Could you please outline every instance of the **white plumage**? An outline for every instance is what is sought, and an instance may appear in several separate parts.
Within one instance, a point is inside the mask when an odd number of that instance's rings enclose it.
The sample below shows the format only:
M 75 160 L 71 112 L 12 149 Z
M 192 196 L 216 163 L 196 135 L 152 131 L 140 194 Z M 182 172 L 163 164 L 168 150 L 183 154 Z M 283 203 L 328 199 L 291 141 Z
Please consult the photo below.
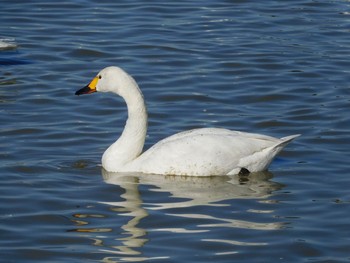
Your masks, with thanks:
M 266 170 L 276 155 L 291 141 L 300 135 L 289 136 L 280 139 L 264 135 L 234 131 L 218 128 L 205 128 L 186 131 L 178 133 L 160 141 L 142 154 L 147 130 L 147 113 L 142 94 L 135 80 L 123 70 L 117 67 L 107 67 L 98 73 L 96 77 L 85 87 L 76 92 L 76 95 L 87 94 L 97 91 L 104 92 L 112 92 L 122 97 L 126 101 L 128 112 L 128 118 L 123 132 L 119 139 L 106 150 L 102 158 L 102 166 L 109 172 L 137 172 L 159 174 L 166 174 L 196 176 L 223 175 L 237 174 L 241 171 L 257 172 Z

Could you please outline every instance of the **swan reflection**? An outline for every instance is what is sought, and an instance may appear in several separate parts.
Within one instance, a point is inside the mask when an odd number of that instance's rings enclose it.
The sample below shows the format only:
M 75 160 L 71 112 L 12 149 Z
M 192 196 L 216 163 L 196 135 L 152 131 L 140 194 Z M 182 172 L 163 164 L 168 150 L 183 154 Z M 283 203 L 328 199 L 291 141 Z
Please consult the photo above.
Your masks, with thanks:
M 119 215 L 131 217 L 127 223 L 119 227 L 123 232 L 123 237 L 115 238 L 113 242 L 119 244 L 106 246 L 96 236 L 93 240 L 100 252 L 112 254 L 116 256 L 105 257 L 101 262 L 114 262 L 135 260 L 139 261 L 150 260 L 142 255 L 140 248 L 156 241 L 148 238 L 150 233 L 158 234 L 165 233 L 173 235 L 191 234 L 191 238 L 201 242 L 211 242 L 227 244 L 234 246 L 257 246 L 268 245 L 264 242 L 244 242 L 214 235 L 217 229 L 240 229 L 266 231 L 280 229 L 284 224 L 280 222 L 267 222 L 262 223 L 254 221 L 233 219 L 225 213 L 217 213 L 225 209 L 234 210 L 231 205 L 236 203 L 232 200 L 245 199 L 256 199 L 264 203 L 272 202 L 268 199 L 273 192 L 281 189 L 284 185 L 271 181 L 272 174 L 267 172 L 252 174 L 245 176 L 190 177 L 135 174 L 112 173 L 102 170 L 102 175 L 105 182 L 122 188 L 125 192 L 120 196 L 114 197 L 119 200 L 115 202 L 100 202 L 109 207 L 109 210 Z M 256 209 L 256 205 L 254 209 L 245 210 L 253 215 L 266 214 L 273 214 L 273 210 Z M 150 227 L 141 227 L 139 223 L 148 216 L 147 222 L 162 221 L 161 227 L 156 222 Z M 188 223 L 177 225 L 175 218 L 187 220 L 192 219 Z M 166 194 L 161 200 L 155 199 L 156 192 Z M 216 207 L 215 211 L 202 207 Z M 220 253 L 231 253 L 232 251 L 225 251 Z M 160 215 L 165 218 L 156 218 Z M 254 215 L 254 220 L 258 219 Z M 142 200 L 151 200 L 147 202 Z M 260 207 L 267 207 L 262 205 Z
M 173 198 L 168 200 L 171 202 L 165 203 L 160 202 L 149 204 L 144 204 L 145 207 L 152 210 L 163 209 L 187 207 L 202 205 L 211 206 L 225 206 L 230 204 L 221 203 L 222 201 L 236 199 L 267 198 L 273 192 L 282 188 L 281 184 L 269 180 L 273 177 L 271 173 L 265 172 L 254 173 L 247 176 L 216 176 L 210 177 L 176 176 L 153 175 L 151 174 L 111 173 L 103 169 L 102 174 L 105 182 L 111 184 L 118 185 L 125 189 L 126 193 L 131 192 L 137 192 L 138 185 L 145 185 L 154 186 L 150 190 L 156 192 L 163 192 L 170 193 Z M 184 201 L 176 202 L 177 199 L 187 199 Z M 113 202 L 107 204 L 114 205 L 120 205 Z

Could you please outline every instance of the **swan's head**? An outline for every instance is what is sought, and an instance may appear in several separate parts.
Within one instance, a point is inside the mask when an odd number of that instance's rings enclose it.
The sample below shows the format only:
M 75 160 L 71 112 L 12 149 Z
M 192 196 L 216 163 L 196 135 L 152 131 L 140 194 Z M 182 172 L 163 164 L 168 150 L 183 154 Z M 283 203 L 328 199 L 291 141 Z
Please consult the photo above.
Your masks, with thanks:
M 123 94 L 123 90 L 129 83 L 135 81 L 124 71 L 118 67 L 111 66 L 105 68 L 98 73 L 88 85 L 81 89 L 76 92 L 75 95 L 80 95 L 93 93 L 98 91 L 101 92 L 112 92 L 122 96 Z

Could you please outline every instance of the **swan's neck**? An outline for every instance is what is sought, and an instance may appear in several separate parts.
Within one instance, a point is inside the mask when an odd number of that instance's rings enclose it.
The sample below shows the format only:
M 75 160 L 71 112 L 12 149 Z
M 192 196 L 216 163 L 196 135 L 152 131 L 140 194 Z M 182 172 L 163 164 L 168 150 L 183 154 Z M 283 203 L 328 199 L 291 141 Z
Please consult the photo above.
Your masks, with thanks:
M 122 170 L 122 168 L 135 159 L 142 153 L 147 130 L 147 113 L 144 101 L 143 96 L 136 83 L 133 79 L 130 79 L 130 83 L 125 83 L 127 84 L 124 90 L 124 94 L 118 94 L 125 100 L 128 111 L 128 118 L 124 129 L 120 138 L 105 151 L 102 158 L 102 164 L 105 169 L 109 171 L 113 171 L 117 172 Z

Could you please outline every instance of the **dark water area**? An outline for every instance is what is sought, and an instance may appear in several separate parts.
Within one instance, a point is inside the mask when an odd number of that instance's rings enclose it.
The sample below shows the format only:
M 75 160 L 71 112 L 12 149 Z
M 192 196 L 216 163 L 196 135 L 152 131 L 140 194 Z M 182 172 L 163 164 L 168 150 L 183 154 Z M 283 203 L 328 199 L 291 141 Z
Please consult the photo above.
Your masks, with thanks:
M 167 3 L 163 1 L 94 1 L 86 0 L 57 2 L 37 1 L 6 1 L 1 2 L 0 17 L 0 181 L 0 262 L 311 262 L 350 262 L 350 182 L 349 165 L 350 91 L 350 1 L 180 1 Z M 143 91 L 149 113 L 149 125 L 146 147 L 176 132 L 199 127 L 220 127 L 281 137 L 293 134 L 303 134 L 287 147 L 271 165 L 269 172 L 254 174 L 247 177 L 227 176 L 197 178 L 132 174 L 121 175 L 104 172 L 100 163 L 102 153 L 121 134 L 127 114 L 123 101 L 112 94 L 96 94 L 82 97 L 74 96 L 74 92 L 88 83 L 100 69 L 111 65 L 120 66 L 134 76 Z

